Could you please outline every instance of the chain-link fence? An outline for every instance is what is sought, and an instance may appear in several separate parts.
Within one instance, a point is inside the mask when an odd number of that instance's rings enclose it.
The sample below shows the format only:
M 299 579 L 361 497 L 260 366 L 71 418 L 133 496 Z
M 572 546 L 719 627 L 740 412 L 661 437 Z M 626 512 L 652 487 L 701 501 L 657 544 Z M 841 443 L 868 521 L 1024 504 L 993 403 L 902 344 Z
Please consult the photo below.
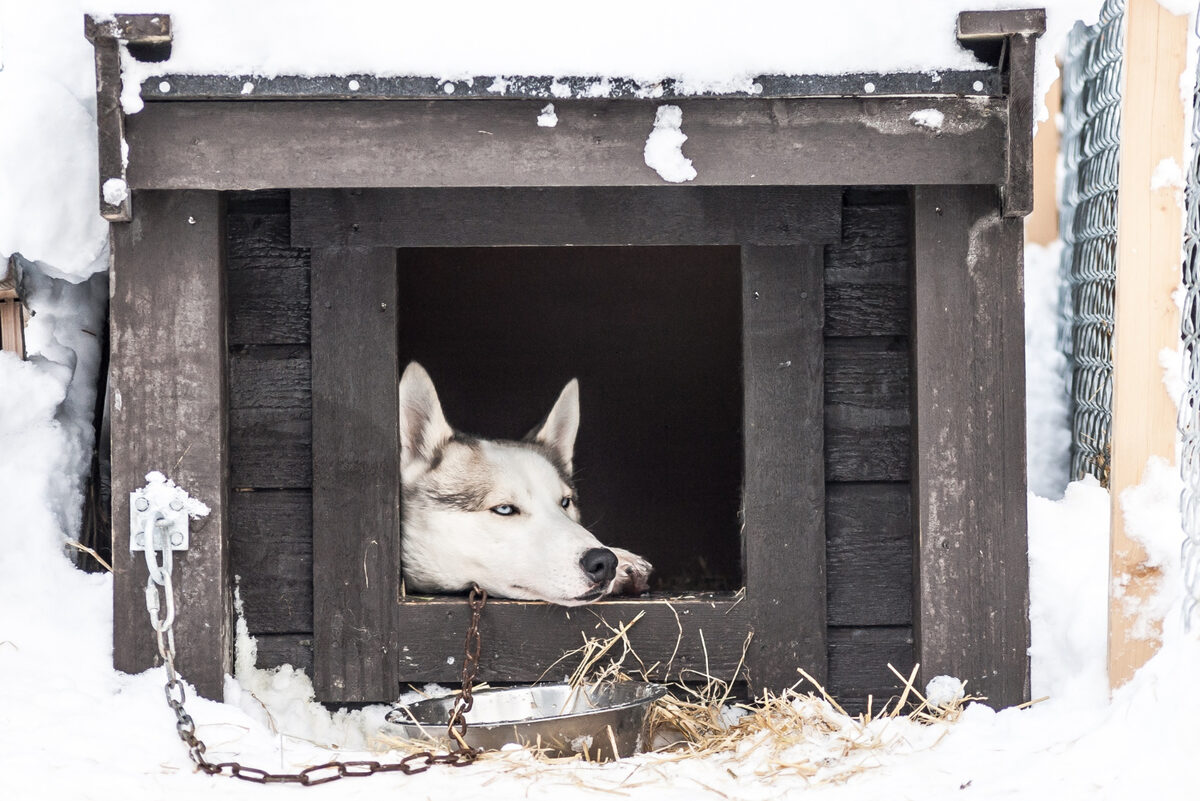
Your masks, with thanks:
M 1065 170 L 1061 199 L 1060 235 L 1063 242 L 1061 270 L 1069 292 L 1063 293 L 1063 326 L 1061 344 L 1071 369 L 1068 384 L 1072 399 L 1072 480 L 1092 473 L 1107 487 L 1111 433 L 1112 384 L 1112 347 L 1116 258 L 1116 226 L 1124 0 L 1106 0 L 1095 26 L 1077 25 L 1069 37 L 1063 68 L 1063 119 L 1062 150 Z
M 1187 214 L 1184 235 L 1183 279 L 1186 291 L 1182 319 L 1183 360 L 1182 373 L 1185 387 L 1179 410 L 1179 428 L 1182 440 L 1181 471 L 1183 486 L 1181 505 L 1183 527 L 1185 536 L 1182 553 L 1185 585 L 1184 620 L 1189 630 L 1200 625 L 1200 62 L 1193 91 L 1192 158 L 1187 184 L 1186 199 Z M 1200 27 L 1200 12 L 1196 21 Z

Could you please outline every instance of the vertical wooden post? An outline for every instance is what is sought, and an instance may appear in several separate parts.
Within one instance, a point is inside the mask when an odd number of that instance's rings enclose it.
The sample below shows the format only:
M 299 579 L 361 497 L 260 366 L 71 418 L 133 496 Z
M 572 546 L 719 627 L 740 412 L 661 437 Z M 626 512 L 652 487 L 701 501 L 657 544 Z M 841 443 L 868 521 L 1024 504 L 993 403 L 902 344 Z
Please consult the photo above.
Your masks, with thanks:
M 824 428 L 824 281 L 822 248 L 807 246 L 766 247 L 742 247 L 744 411 L 743 565 L 754 636 L 748 656 L 749 675 L 754 688 L 779 692 L 799 681 L 798 666 L 824 684 L 827 672 L 826 633 Z
M 1178 285 L 1182 247 L 1181 212 L 1172 186 L 1151 189 L 1153 171 L 1165 158 L 1183 164 L 1184 111 L 1179 92 L 1179 76 L 1186 70 L 1187 16 L 1173 16 L 1154 0 L 1129 0 L 1127 10 L 1117 218 L 1117 265 L 1113 359 L 1113 414 L 1110 485 L 1112 501 L 1110 564 L 1109 645 L 1109 679 L 1113 689 L 1124 683 L 1156 652 L 1161 636 L 1161 621 L 1152 621 L 1150 637 L 1136 637 L 1134 631 L 1142 603 L 1156 591 L 1161 571 L 1145 566 L 1145 550 L 1127 535 L 1121 505 L 1121 492 L 1141 481 L 1149 456 L 1174 460 L 1175 408 L 1164 387 L 1158 355 L 1163 348 L 1177 348 L 1180 334 L 1178 309 L 1170 296 Z
M 1025 242 L 1046 245 L 1057 239 L 1059 223 L 1056 190 L 1057 162 L 1060 140 L 1056 118 L 1061 110 L 1061 77 L 1053 82 L 1046 94 L 1045 101 L 1050 117 L 1039 124 L 1033 139 L 1033 211 L 1026 220 L 1025 231 Z
M 1029 643 L 1024 391 L 1024 329 L 1022 275 L 1022 218 L 1003 217 L 996 188 L 989 186 L 917 187 L 914 194 L 914 269 L 913 376 L 914 406 L 913 507 L 917 527 L 914 623 L 917 656 L 924 680 L 940 674 L 955 675 L 999 708 L 1027 700 Z
M 209 516 L 193 523 L 189 550 L 175 554 L 173 575 L 177 612 L 175 625 L 178 670 L 205 697 L 221 699 L 225 675 L 232 668 L 232 609 L 228 563 L 228 476 L 224 264 L 224 205 L 220 193 L 210 191 L 147 191 L 138 193 L 138 214 L 131 223 L 113 226 L 110 289 L 112 464 L 114 601 L 114 667 L 127 672 L 139 672 L 158 663 L 157 648 L 146 607 L 147 572 L 142 552 L 129 552 L 129 492 L 144 485 L 147 472 L 159 470 L 211 509 Z
M 397 631 L 400 576 L 400 503 L 397 308 L 397 253 L 391 248 L 317 248 L 312 252 L 311 319 L 313 451 L 314 679 L 318 697 L 326 701 L 375 701 L 395 697 L 399 690 Z

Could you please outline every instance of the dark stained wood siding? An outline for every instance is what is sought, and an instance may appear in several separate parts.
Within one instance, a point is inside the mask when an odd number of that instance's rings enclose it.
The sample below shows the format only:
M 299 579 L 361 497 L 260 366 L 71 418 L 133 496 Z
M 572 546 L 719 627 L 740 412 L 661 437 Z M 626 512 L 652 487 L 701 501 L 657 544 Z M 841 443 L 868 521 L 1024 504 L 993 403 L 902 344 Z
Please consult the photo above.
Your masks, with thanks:
M 909 482 L 911 456 L 909 314 L 911 259 L 911 209 L 907 190 L 851 189 L 844 194 L 842 240 L 824 249 L 825 355 L 826 591 L 828 685 L 849 707 L 860 708 L 869 693 L 879 701 L 894 693 L 897 683 L 886 666 L 889 661 L 904 673 L 912 666 L 912 537 Z M 233 194 L 229 199 L 228 254 L 232 498 L 231 509 L 233 572 L 239 576 L 250 631 L 259 637 L 260 664 L 312 665 L 312 631 L 311 363 L 309 353 L 309 250 L 292 247 L 287 192 Z

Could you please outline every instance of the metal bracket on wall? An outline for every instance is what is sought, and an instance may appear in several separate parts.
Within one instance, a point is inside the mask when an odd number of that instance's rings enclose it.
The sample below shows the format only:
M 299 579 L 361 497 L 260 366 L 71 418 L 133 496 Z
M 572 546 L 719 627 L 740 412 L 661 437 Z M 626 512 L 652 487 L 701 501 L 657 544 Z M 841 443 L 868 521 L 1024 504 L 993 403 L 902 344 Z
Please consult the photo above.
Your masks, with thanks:
M 143 488 L 130 493 L 130 531 L 129 544 L 131 552 L 146 551 L 147 532 L 152 529 L 153 549 L 158 550 L 165 550 L 168 545 L 172 551 L 187 551 L 189 546 L 189 528 L 188 513 L 181 501 L 173 500 L 166 509 L 155 504 L 146 495 Z
M 1032 152 L 1034 53 L 1035 41 L 1045 30 L 1045 9 L 1027 9 L 1010 11 L 963 11 L 958 16 L 957 37 L 962 44 L 980 54 L 989 48 L 999 48 L 998 64 L 1002 72 L 1007 69 L 1007 97 L 1008 101 L 1006 179 L 1000 189 L 1004 217 L 1022 217 L 1032 212 L 1033 200 Z
M 101 18 L 85 15 L 84 35 L 94 45 L 97 94 L 97 119 L 99 139 L 100 214 L 111 222 L 127 222 L 131 220 L 131 206 L 127 181 L 124 147 L 124 117 L 121 105 L 121 48 L 124 44 L 129 51 L 145 60 L 162 60 L 168 56 L 172 39 L 170 17 L 164 14 L 138 14 Z

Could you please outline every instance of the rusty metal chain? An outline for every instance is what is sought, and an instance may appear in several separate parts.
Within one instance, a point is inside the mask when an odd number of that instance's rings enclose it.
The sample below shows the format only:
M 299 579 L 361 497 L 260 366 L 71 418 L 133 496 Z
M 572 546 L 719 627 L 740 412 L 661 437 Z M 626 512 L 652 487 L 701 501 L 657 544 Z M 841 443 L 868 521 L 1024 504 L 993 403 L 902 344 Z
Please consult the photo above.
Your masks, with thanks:
M 434 765 L 462 767 L 473 763 L 480 752 L 465 742 L 468 725 L 465 715 L 473 706 L 472 691 L 481 650 L 480 619 L 487 597 L 487 592 L 474 585 L 468 599 L 472 615 L 465 639 L 461 691 L 450 715 L 447 732 L 457 747 L 445 753 L 426 751 L 411 754 L 394 763 L 381 763 L 373 760 L 333 761 L 304 768 L 296 773 L 275 773 L 242 765 L 233 761 L 215 763 L 206 759 L 206 744 L 196 736 L 194 719 L 185 711 L 186 690 L 174 667 L 175 651 L 173 628 L 173 591 L 169 556 L 164 555 L 164 566 L 151 574 L 147 589 L 147 604 L 168 678 L 164 688 L 167 703 L 176 715 L 176 729 L 181 740 L 188 748 L 189 757 L 199 770 L 209 775 L 224 775 L 258 784 L 297 784 L 303 786 L 315 786 L 346 778 L 369 776 L 379 773 L 396 772 L 412 775 L 424 772 Z M 172 610 L 166 618 L 159 618 L 160 609 Z M 160 603 L 159 592 L 165 595 L 166 601 Z M 147 547 L 148 552 L 158 549 Z

